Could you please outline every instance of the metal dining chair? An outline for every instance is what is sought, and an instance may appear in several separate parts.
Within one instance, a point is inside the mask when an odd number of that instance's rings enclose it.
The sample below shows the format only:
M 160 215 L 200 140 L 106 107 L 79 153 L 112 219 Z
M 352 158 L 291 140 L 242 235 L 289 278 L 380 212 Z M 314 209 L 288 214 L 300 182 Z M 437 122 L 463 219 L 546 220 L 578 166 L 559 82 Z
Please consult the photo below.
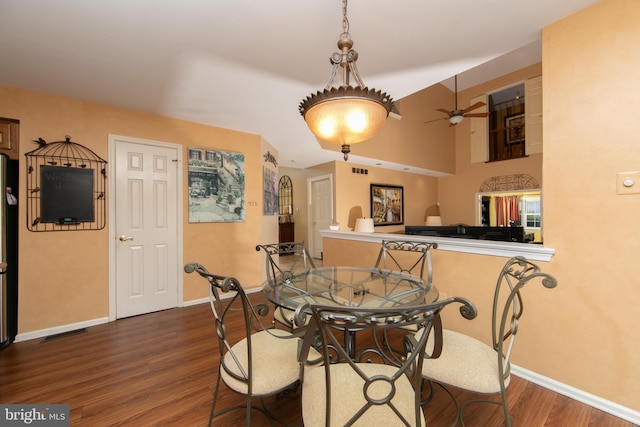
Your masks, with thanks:
M 443 308 L 453 302 L 461 303 L 461 313 L 470 318 L 475 317 L 476 311 L 472 303 L 462 298 L 451 298 L 433 303 L 407 308 L 361 308 L 309 305 L 312 315 L 303 343 L 301 357 L 303 372 L 301 376 L 302 388 L 302 412 L 303 422 L 306 427 L 359 425 L 368 426 L 425 426 L 425 420 L 420 400 L 423 381 L 420 374 L 426 353 L 426 345 L 430 334 L 426 333 L 417 339 L 409 332 L 405 330 L 404 343 L 406 356 L 400 361 L 375 341 L 358 349 L 355 355 L 351 354 L 336 331 L 348 329 L 368 332 L 375 337 L 382 331 L 408 325 L 418 325 L 427 332 L 432 330 L 431 326 Z M 317 346 L 317 333 L 320 338 L 320 347 L 324 362 L 321 366 L 306 367 L 307 352 Z M 439 335 L 434 340 L 439 343 Z
M 408 274 L 422 278 L 426 282 L 426 286 L 431 286 L 433 273 L 433 268 L 430 254 L 432 249 L 437 249 L 438 244 L 434 242 L 424 242 L 400 240 L 383 240 L 381 246 L 374 268 L 395 271 Z M 412 325 L 405 327 L 410 330 L 417 331 L 418 325 Z
M 375 265 L 375 268 L 401 272 L 420 277 L 430 285 L 432 282 L 433 270 L 430 253 L 431 249 L 437 249 L 438 245 L 434 242 L 423 242 L 399 240 L 383 240 Z
M 267 282 L 273 286 L 277 286 L 280 283 L 287 280 L 292 280 L 295 274 L 316 267 L 303 242 L 298 242 L 289 242 L 260 245 L 256 245 L 256 252 L 261 250 L 265 251 Z M 277 307 L 274 311 L 274 325 L 280 324 L 292 332 L 298 331 L 306 325 L 296 325 L 294 317 L 294 312 L 282 307 Z
M 219 356 L 219 365 L 208 425 L 211 426 L 214 418 L 233 410 L 246 409 L 246 427 L 251 425 L 252 410 L 257 410 L 263 413 L 273 422 L 273 417 L 264 405 L 263 398 L 283 392 L 296 386 L 299 380 L 298 346 L 300 339 L 289 332 L 279 329 L 265 328 L 259 318 L 268 314 L 269 308 L 266 304 L 252 305 L 238 280 L 232 277 L 221 276 L 209 273 L 206 268 L 197 263 L 189 263 L 184 266 L 185 273 L 195 272 L 208 281 L 210 305 L 215 319 L 215 331 L 218 342 Z M 244 404 L 229 407 L 216 412 L 216 405 L 220 397 L 220 387 L 222 381 L 229 389 L 246 396 Z M 238 312 L 242 313 L 242 331 L 237 331 L 237 319 L 233 329 L 226 324 L 231 316 L 238 316 Z M 221 293 L 235 293 L 231 298 L 221 299 Z M 254 404 L 254 399 L 260 399 L 260 405 Z
M 500 271 L 494 293 L 492 315 L 492 341 L 491 346 L 467 335 L 446 329 L 442 330 L 442 349 L 439 357 L 426 359 L 422 366 L 422 376 L 431 384 L 431 394 L 427 401 L 434 395 L 433 382 L 437 383 L 449 394 L 456 406 L 457 415 L 452 425 L 456 425 L 459 420 L 464 427 L 462 411 L 469 404 L 482 402 L 502 405 L 506 425 L 511 427 L 511 422 L 506 392 L 510 382 L 511 367 L 510 358 L 523 311 L 522 288 L 530 282 L 539 282 L 546 288 L 554 288 L 558 284 L 554 277 L 541 271 L 539 267 L 523 257 L 514 257 L 509 260 Z M 453 394 L 446 386 L 450 386 L 481 394 L 500 394 L 500 400 L 476 399 L 467 401 L 459 405 Z M 424 331 L 419 331 L 415 338 L 420 339 Z

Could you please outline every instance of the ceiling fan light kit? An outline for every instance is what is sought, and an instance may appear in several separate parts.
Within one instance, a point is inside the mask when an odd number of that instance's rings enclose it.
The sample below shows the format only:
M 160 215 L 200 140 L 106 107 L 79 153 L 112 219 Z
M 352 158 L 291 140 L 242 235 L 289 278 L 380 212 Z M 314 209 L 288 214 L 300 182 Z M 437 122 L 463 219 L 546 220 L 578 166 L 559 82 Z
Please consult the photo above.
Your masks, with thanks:
M 453 126 L 462 122 L 464 118 L 462 111 L 459 110 L 455 112 L 458 114 L 455 114 L 449 117 L 449 121 Z
M 489 116 L 491 112 L 475 113 L 469 113 L 472 111 L 485 105 L 487 105 L 483 102 L 478 102 L 464 109 L 458 109 L 458 102 L 457 95 L 458 97 L 457 82 L 457 74 L 454 78 L 455 86 L 454 93 L 455 103 L 454 110 L 450 111 L 441 107 L 435 110 L 444 113 L 449 117 L 427 121 L 423 123 L 428 123 L 448 119 L 450 126 L 454 126 L 462 122 L 465 117 L 485 118 Z
M 330 58 L 333 68 L 331 78 L 323 91 L 312 94 L 303 100 L 298 107 L 312 133 L 319 139 L 341 145 L 345 161 L 347 160 L 351 145 L 371 138 L 378 132 L 394 107 L 393 99 L 383 92 L 367 88 L 363 83 L 356 66 L 358 55 L 356 51 L 352 49 L 353 43 L 349 33 L 349 24 L 347 18 L 347 0 L 343 0 L 343 31 L 337 43 L 340 52 L 335 52 Z M 342 85 L 338 87 L 333 87 L 333 80 L 338 72 L 341 67 Z M 356 86 L 350 86 L 350 78 L 352 72 Z

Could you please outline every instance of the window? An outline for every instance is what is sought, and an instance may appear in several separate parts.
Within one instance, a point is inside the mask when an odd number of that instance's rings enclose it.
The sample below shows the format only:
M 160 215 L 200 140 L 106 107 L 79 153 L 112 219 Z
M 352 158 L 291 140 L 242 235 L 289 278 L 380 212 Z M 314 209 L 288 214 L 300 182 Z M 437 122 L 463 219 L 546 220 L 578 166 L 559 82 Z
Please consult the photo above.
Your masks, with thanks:
M 488 94 L 482 94 L 470 100 L 471 104 L 478 102 L 484 102 L 488 105 L 488 109 L 491 113 L 487 120 L 474 120 L 470 122 L 471 138 L 470 157 L 471 163 L 480 163 L 511 159 L 542 153 L 542 75 L 528 79 L 520 84 Z
M 536 243 L 542 243 L 541 193 L 539 189 L 533 189 L 531 190 L 517 190 L 507 191 L 485 192 L 476 193 L 477 206 L 476 217 L 476 225 L 490 226 L 493 227 L 500 226 L 519 225 L 525 228 L 525 233 L 532 233 Z M 512 200 L 515 197 L 517 201 Z
M 498 161 L 523 157 L 526 155 L 525 148 L 525 104 L 524 83 L 522 83 L 493 93 L 488 96 L 490 116 L 489 119 L 489 161 Z
M 520 201 L 520 206 L 521 222 L 524 227 L 529 229 L 530 228 L 540 229 L 541 223 L 540 198 L 523 197 Z

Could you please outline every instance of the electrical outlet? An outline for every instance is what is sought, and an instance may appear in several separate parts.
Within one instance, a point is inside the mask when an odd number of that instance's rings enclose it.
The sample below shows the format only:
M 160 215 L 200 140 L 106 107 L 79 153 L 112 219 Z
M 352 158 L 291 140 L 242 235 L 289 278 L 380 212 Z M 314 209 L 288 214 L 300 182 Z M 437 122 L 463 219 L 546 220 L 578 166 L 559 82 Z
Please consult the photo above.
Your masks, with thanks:
M 617 177 L 616 188 L 617 194 L 640 194 L 640 171 L 629 171 L 627 172 L 618 172 Z

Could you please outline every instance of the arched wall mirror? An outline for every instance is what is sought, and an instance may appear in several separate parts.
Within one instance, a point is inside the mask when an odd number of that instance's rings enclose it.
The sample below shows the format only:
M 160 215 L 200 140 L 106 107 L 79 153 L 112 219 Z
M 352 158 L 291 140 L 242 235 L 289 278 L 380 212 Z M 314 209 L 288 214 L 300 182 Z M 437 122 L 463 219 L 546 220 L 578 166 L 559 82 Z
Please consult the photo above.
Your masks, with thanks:
M 293 210 L 293 197 L 292 180 L 288 175 L 284 175 L 279 179 L 278 197 L 279 215 L 288 215 L 292 214 Z

